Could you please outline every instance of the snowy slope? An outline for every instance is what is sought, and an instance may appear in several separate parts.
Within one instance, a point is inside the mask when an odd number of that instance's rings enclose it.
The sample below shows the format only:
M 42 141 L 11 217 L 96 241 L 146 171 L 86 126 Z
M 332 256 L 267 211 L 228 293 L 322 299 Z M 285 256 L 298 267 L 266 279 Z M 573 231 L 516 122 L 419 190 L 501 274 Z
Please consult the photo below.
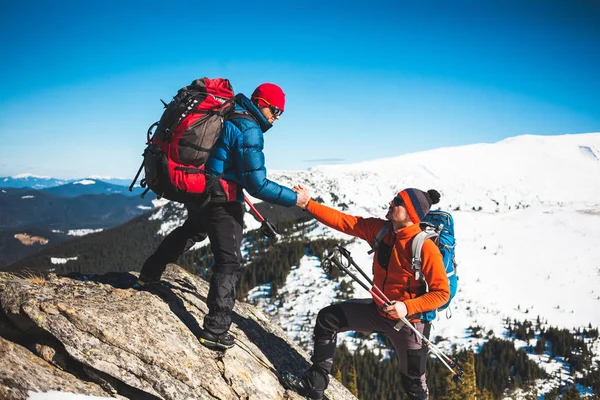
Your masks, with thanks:
M 405 187 L 436 188 L 443 193 L 441 208 L 466 210 L 481 206 L 484 212 L 506 211 L 521 206 L 565 202 L 576 204 L 600 203 L 600 133 L 557 136 L 519 136 L 491 144 L 478 144 L 440 149 L 349 165 L 332 165 L 315 167 L 308 172 L 273 172 L 269 177 L 277 182 L 292 184 L 303 181 L 317 194 L 327 200 L 331 191 L 348 205 L 355 204 L 358 210 L 366 210 L 377 216 L 395 192 Z
M 384 217 L 389 200 L 403 187 L 436 188 L 443 192 L 439 208 L 454 211 L 458 244 L 457 257 L 459 268 L 461 293 L 456 302 L 479 304 L 478 310 L 489 309 L 495 320 L 500 316 L 544 316 L 551 324 L 568 327 L 600 324 L 600 250 L 595 243 L 600 234 L 600 133 L 543 137 L 526 135 L 508 139 L 494 144 L 481 144 L 441 149 L 350 165 L 319 166 L 309 171 L 277 171 L 270 173 L 269 178 L 289 186 L 299 182 L 308 185 L 314 198 L 319 196 L 334 207 L 345 202 L 351 214 Z M 443 323 L 438 327 L 442 336 L 450 336 L 452 323 Z M 368 244 L 356 244 L 355 257 L 367 252 Z M 166 233 L 178 225 L 180 221 L 169 220 L 161 233 Z M 260 225 L 247 213 L 246 222 L 252 230 Z M 464 326 L 457 309 L 452 320 Z M 364 270 L 371 270 L 369 257 L 363 259 Z M 337 237 L 350 237 L 321 228 Z M 332 202 L 332 193 L 339 198 Z

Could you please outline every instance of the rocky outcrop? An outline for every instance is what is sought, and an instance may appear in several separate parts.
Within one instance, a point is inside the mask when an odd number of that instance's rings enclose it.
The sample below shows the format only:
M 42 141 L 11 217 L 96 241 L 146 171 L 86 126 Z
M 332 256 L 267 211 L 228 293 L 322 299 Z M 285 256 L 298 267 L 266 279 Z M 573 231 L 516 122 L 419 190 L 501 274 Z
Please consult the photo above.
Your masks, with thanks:
M 307 355 L 258 309 L 246 303 L 236 303 L 231 332 L 236 338 L 236 346 L 224 353 L 215 352 L 201 346 L 196 338 L 207 310 L 206 302 L 208 283 L 174 265 L 169 265 L 160 286 L 143 290 L 129 289 L 136 278 L 133 274 L 117 273 L 100 276 L 61 277 L 51 274 L 45 281 L 0 273 L 0 337 L 0 379 L 0 398 L 25 399 L 27 390 L 40 391 L 57 390 L 118 398 L 151 399 L 301 399 L 297 394 L 285 390 L 277 379 L 282 371 L 300 372 L 308 367 Z M 326 394 L 329 399 L 355 399 L 340 383 L 333 380 Z

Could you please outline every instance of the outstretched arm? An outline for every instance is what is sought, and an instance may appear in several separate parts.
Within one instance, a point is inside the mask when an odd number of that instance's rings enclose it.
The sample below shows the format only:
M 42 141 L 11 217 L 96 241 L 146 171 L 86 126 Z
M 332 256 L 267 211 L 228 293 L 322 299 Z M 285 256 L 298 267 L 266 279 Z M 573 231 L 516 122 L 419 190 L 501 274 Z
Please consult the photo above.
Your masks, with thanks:
M 308 211 L 320 222 L 332 228 L 347 234 L 372 242 L 375 235 L 384 223 L 384 221 L 378 219 L 353 216 L 315 202 L 310 198 L 310 194 L 307 188 L 302 185 L 296 185 L 291 189 L 297 194 L 298 198 L 297 205 L 302 208 Z

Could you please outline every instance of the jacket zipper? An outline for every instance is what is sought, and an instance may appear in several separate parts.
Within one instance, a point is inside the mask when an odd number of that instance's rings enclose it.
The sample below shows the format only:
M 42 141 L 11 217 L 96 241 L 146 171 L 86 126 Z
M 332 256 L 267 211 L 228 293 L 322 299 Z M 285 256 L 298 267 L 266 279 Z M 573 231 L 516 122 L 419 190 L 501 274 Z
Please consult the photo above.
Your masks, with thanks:
M 384 294 L 385 292 L 385 285 L 387 280 L 390 263 L 390 261 L 389 259 L 388 262 L 388 266 L 385 270 L 386 272 L 385 276 L 381 290 Z M 391 254 L 390 255 L 390 260 L 391 259 L 395 246 L 396 242 L 396 234 L 392 229 L 393 234 L 393 238 L 392 245 L 390 250 Z

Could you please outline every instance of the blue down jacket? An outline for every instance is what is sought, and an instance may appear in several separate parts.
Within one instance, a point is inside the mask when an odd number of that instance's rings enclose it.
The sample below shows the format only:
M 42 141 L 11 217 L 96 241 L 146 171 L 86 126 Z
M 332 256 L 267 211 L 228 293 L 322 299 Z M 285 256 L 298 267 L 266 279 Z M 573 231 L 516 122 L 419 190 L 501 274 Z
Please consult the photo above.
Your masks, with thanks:
M 235 99 L 236 103 L 235 112 L 248 114 L 255 119 L 239 118 L 233 118 L 225 122 L 223 131 L 205 165 L 207 173 L 216 176 L 223 174 L 223 179 L 234 182 L 240 185 L 252 196 L 267 202 L 288 207 L 296 204 L 297 195 L 289 188 L 268 180 L 263 151 L 264 144 L 263 133 L 273 126 L 251 102 L 244 94 L 238 94 Z M 240 189 L 237 201 L 243 201 L 243 194 Z

